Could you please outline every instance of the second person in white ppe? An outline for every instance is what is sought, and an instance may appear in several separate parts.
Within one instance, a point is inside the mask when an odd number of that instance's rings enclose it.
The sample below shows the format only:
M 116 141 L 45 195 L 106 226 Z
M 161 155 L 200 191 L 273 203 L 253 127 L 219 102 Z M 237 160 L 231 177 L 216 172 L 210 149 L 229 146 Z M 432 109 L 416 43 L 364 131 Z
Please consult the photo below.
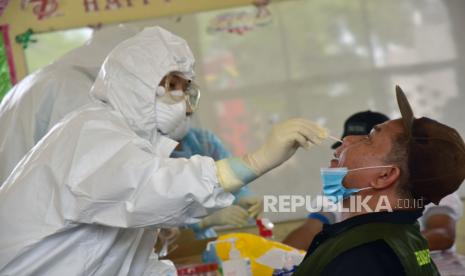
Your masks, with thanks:
M 194 78 L 192 53 L 184 40 L 161 28 L 156 27 L 147 29 L 118 45 L 106 59 L 91 92 L 95 104 L 72 114 L 60 122 L 19 162 L 0 190 L 0 275 L 166 275 L 166 266 L 152 254 L 158 228 L 182 225 L 231 204 L 233 200 L 231 193 L 290 158 L 300 146 L 306 146 L 308 142 L 319 143 L 327 136 L 326 130 L 305 119 L 294 119 L 275 126 L 266 142 L 258 150 L 241 157 L 233 157 L 216 161 L 208 157 L 194 156 L 189 159 L 169 157 L 177 143 L 168 136 L 176 127 L 164 121 L 173 119 L 159 116 L 159 109 L 186 110 L 187 106 L 195 107 L 197 96 L 189 93 L 189 82 Z M 167 97 L 160 99 L 156 92 L 164 77 L 174 72 L 181 76 L 184 93 L 189 95 L 185 101 L 178 101 L 185 96 L 165 91 Z
M 96 78 L 104 59 L 117 44 L 136 34 L 136 30 L 124 25 L 117 25 L 94 31 L 91 39 L 82 46 L 77 48 L 66 54 L 51 64 L 31 74 L 14 86 L 7 94 L 0 105 L 0 187 L 22 157 L 58 122 L 67 114 L 91 102 L 89 95 L 90 89 Z

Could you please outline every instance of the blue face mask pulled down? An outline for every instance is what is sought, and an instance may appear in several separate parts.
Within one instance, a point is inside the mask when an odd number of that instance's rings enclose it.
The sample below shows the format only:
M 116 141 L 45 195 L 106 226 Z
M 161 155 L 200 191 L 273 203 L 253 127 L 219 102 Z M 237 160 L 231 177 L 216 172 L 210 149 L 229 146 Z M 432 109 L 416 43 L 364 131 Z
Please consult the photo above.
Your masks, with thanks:
M 366 189 L 370 189 L 373 187 L 359 188 L 349 188 L 344 187 L 343 182 L 344 177 L 348 174 L 349 171 L 353 171 L 365 169 L 379 168 L 392 167 L 392 165 L 387 165 L 385 166 L 379 166 L 365 167 L 354 169 L 349 170 L 345 167 L 333 168 L 321 168 L 320 173 L 323 186 L 323 195 L 327 197 L 336 203 L 341 199 L 345 199 L 354 194 Z

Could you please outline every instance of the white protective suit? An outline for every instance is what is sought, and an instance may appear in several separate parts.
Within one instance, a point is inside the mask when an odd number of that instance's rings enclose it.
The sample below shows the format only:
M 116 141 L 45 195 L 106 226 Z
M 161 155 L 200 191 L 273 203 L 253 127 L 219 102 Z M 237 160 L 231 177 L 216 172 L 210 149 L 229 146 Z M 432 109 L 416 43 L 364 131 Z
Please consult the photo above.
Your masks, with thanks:
M 50 131 L 19 163 L 0 190 L 0 275 L 167 275 L 166 266 L 154 256 L 153 249 L 158 228 L 184 225 L 195 218 L 232 204 L 234 197 L 219 186 L 214 159 L 207 157 L 195 156 L 189 159 L 177 159 L 167 158 L 178 143 L 161 135 L 156 131 L 155 116 L 155 90 L 161 80 L 168 72 L 178 71 L 189 77 L 193 77 L 193 55 L 184 40 L 158 27 L 145 30 L 117 46 L 106 59 L 91 91 L 95 103 L 67 116 Z
M 96 78 L 101 65 L 108 54 L 118 43 L 136 34 L 136 30 L 123 25 L 104 28 L 94 32 L 91 39 L 84 45 L 66 54 L 55 62 L 31 74 L 11 89 L 0 104 L 0 187 L 22 157 L 59 121 L 67 114 L 90 102 L 89 91 Z

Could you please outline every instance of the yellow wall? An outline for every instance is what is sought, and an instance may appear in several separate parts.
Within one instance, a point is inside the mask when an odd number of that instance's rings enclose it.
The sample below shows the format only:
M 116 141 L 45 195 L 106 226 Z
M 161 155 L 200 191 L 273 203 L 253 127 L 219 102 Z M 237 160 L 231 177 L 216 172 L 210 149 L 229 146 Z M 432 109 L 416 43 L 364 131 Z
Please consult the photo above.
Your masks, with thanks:
M 13 55 L 18 81 L 26 75 L 26 66 L 23 49 L 15 40 L 16 36 L 25 32 L 30 28 L 36 33 L 46 32 L 80 27 L 87 26 L 97 26 L 101 24 L 121 23 L 125 22 L 159 17 L 173 15 L 178 15 L 203 11 L 251 4 L 252 0 L 136 0 L 11 0 L 8 5 L 4 13 L 0 18 L 0 25 L 9 24 L 10 41 L 12 45 Z

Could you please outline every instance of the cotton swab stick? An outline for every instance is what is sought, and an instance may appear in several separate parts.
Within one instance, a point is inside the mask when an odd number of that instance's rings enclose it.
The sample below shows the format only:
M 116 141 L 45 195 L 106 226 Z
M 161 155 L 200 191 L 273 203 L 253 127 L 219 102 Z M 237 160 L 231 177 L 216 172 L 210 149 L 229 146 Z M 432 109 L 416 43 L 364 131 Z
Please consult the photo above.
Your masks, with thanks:
M 330 135 L 327 137 L 335 141 L 342 143 L 343 141 L 340 139 Z
M 338 142 L 342 143 L 344 142 L 340 139 L 330 135 L 328 135 L 328 139 L 329 138 L 333 140 Z M 312 146 L 313 146 L 313 143 L 311 141 L 307 141 L 306 146 L 303 148 L 308 149 Z

